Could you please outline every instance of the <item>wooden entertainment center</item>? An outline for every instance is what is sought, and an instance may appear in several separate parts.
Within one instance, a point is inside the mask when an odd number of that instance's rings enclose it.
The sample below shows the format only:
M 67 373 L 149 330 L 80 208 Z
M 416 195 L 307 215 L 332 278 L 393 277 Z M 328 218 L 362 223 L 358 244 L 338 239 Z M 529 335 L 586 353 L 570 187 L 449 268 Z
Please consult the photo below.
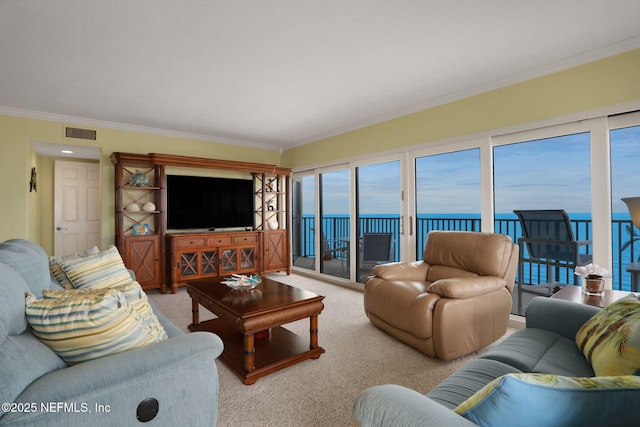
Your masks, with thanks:
M 115 152 L 110 156 L 115 168 L 115 241 L 127 268 L 133 270 L 144 289 L 159 288 L 163 294 L 169 287 L 173 294 L 188 280 L 226 276 L 233 274 L 263 274 L 274 271 L 284 271 L 291 274 L 289 221 L 290 205 L 289 194 L 291 170 L 273 165 L 154 153 L 144 154 Z M 252 177 L 254 193 L 254 229 L 241 231 L 185 232 L 167 232 L 167 202 L 165 170 L 166 166 L 245 172 Z

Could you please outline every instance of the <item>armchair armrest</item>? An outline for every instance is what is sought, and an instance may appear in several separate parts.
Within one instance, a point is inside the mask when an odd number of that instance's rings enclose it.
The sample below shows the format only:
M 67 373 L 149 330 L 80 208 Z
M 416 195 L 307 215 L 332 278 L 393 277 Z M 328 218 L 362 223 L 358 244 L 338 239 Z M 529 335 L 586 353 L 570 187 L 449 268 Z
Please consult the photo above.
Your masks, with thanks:
M 527 328 L 536 328 L 543 329 L 555 332 L 569 339 L 573 340 L 578 330 L 583 324 L 601 309 L 588 305 L 558 299 L 542 297 L 534 297 L 528 306 L 525 315 Z
M 424 263 L 424 261 L 409 262 L 411 263 L 403 262 L 396 262 L 377 265 L 372 269 L 372 273 L 377 277 L 387 280 L 425 281 L 427 276 L 427 272 L 429 268 L 429 264 Z
M 477 425 L 427 397 L 415 391 L 399 385 L 386 384 L 369 388 L 360 393 L 356 399 L 353 409 L 353 414 L 356 420 L 364 427 L 387 427 L 404 426 L 427 427 L 432 426 L 465 427 Z
M 462 299 L 469 298 L 493 292 L 503 288 L 507 285 L 505 280 L 497 277 L 486 276 L 480 277 L 456 278 L 445 279 L 441 279 L 434 282 L 427 288 L 427 292 L 435 293 L 446 298 Z

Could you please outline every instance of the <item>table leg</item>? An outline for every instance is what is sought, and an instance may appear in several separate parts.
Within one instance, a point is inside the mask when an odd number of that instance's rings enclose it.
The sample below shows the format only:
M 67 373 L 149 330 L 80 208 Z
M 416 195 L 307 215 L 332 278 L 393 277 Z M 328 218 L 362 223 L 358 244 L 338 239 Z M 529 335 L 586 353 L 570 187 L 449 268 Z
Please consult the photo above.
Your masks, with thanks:
M 314 316 L 310 316 L 310 349 L 313 349 L 318 348 L 318 316 L 316 315 L 312 315 Z
M 192 299 L 192 323 L 196 331 L 198 327 L 200 322 L 199 321 L 199 305 L 196 299 Z
M 254 333 L 248 333 L 244 335 L 244 368 L 246 372 L 254 371 L 255 367 L 255 356 Z

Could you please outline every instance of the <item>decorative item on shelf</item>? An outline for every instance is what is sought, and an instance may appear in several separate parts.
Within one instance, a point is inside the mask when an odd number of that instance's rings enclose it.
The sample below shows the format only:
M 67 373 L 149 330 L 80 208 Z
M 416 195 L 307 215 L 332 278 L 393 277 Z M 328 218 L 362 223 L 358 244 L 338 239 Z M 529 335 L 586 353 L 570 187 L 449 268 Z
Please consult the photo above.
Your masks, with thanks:
M 620 199 L 626 204 L 630 214 L 632 223 L 633 225 L 627 227 L 630 237 L 629 241 L 625 242 L 620 249 L 621 252 L 638 240 L 640 240 L 640 234 L 635 231 L 634 226 L 640 229 L 640 197 L 629 197 Z M 637 262 L 640 262 L 640 255 L 637 260 Z
M 604 293 L 604 277 L 611 277 L 611 273 L 607 270 L 595 264 L 590 263 L 590 264 L 575 267 L 575 274 L 583 277 L 583 282 L 582 289 L 583 293 L 587 295 L 602 296 Z
M 140 210 L 140 209 L 139 205 L 135 203 L 130 203 L 132 204 L 127 205 L 125 209 L 128 212 L 139 212 Z
M 140 171 L 141 170 L 136 170 L 134 174 L 131 177 L 129 181 L 129 185 L 135 186 L 138 187 L 148 186 L 149 184 L 149 179 L 144 172 Z
M 273 184 L 276 179 L 277 178 L 270 178 L 272 179 L 268 179 L 265 185 L 265 191 L 268 192 L 273 192 L 274 190 Z
M 275 209 L 274 202 L 276 202 L 272 199 L 268 201 L 267 208 L 268 211 L 274 211 Z
M 251 290 L 258 286 L 262 281 L 259 275 L 253 275 L 247 276 L 243 275 L 233 274 L 233 275 L 220 282 L 220 283 L 224 284 L 230 288 L 237 291 L 246 291 Z
M 267 226 L 270 230 L 274 230 L 278 229 L 279 225 L 278 221 L 274 220 L 271 220 L 267 222 Z
M 144 204 L 142 208 L 144 212 L 153 212 L 157 209 L 156 208 L 155 204 L 151 202 L 148 202 Z
M 150 233 L 150 229 L 149 224 L 143 223 L 145 224 L 133 224 L 132 229 L 133 235 L 149 235 Z

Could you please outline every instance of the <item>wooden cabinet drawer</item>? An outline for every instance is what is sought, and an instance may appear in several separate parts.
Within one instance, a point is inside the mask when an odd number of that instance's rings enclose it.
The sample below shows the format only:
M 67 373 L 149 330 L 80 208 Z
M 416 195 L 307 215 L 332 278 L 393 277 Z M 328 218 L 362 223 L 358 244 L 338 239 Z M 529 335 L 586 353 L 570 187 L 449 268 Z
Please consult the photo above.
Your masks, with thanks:
M 207 246 L 211 247 L 211 246 L 215 247 L 215 246 L 231 244 L 232 240 L 232 237 L 228 235 L 225 235 L 221 236 L 215 236 L 207 238 Z
M 243 243 L 257 243 L 258 239 L 258 238 L 257 234 L 249 234 L 245 235 L 233 236 L 233 242 L 234 244 Z
M 195 238 L 181 238 L 177 239 L 176 243 L 176 247 L 179 248 L 202 247 L 206 246 L 205 245 L 205 239 L 204 237 L 198 238 L 193 237 Z

